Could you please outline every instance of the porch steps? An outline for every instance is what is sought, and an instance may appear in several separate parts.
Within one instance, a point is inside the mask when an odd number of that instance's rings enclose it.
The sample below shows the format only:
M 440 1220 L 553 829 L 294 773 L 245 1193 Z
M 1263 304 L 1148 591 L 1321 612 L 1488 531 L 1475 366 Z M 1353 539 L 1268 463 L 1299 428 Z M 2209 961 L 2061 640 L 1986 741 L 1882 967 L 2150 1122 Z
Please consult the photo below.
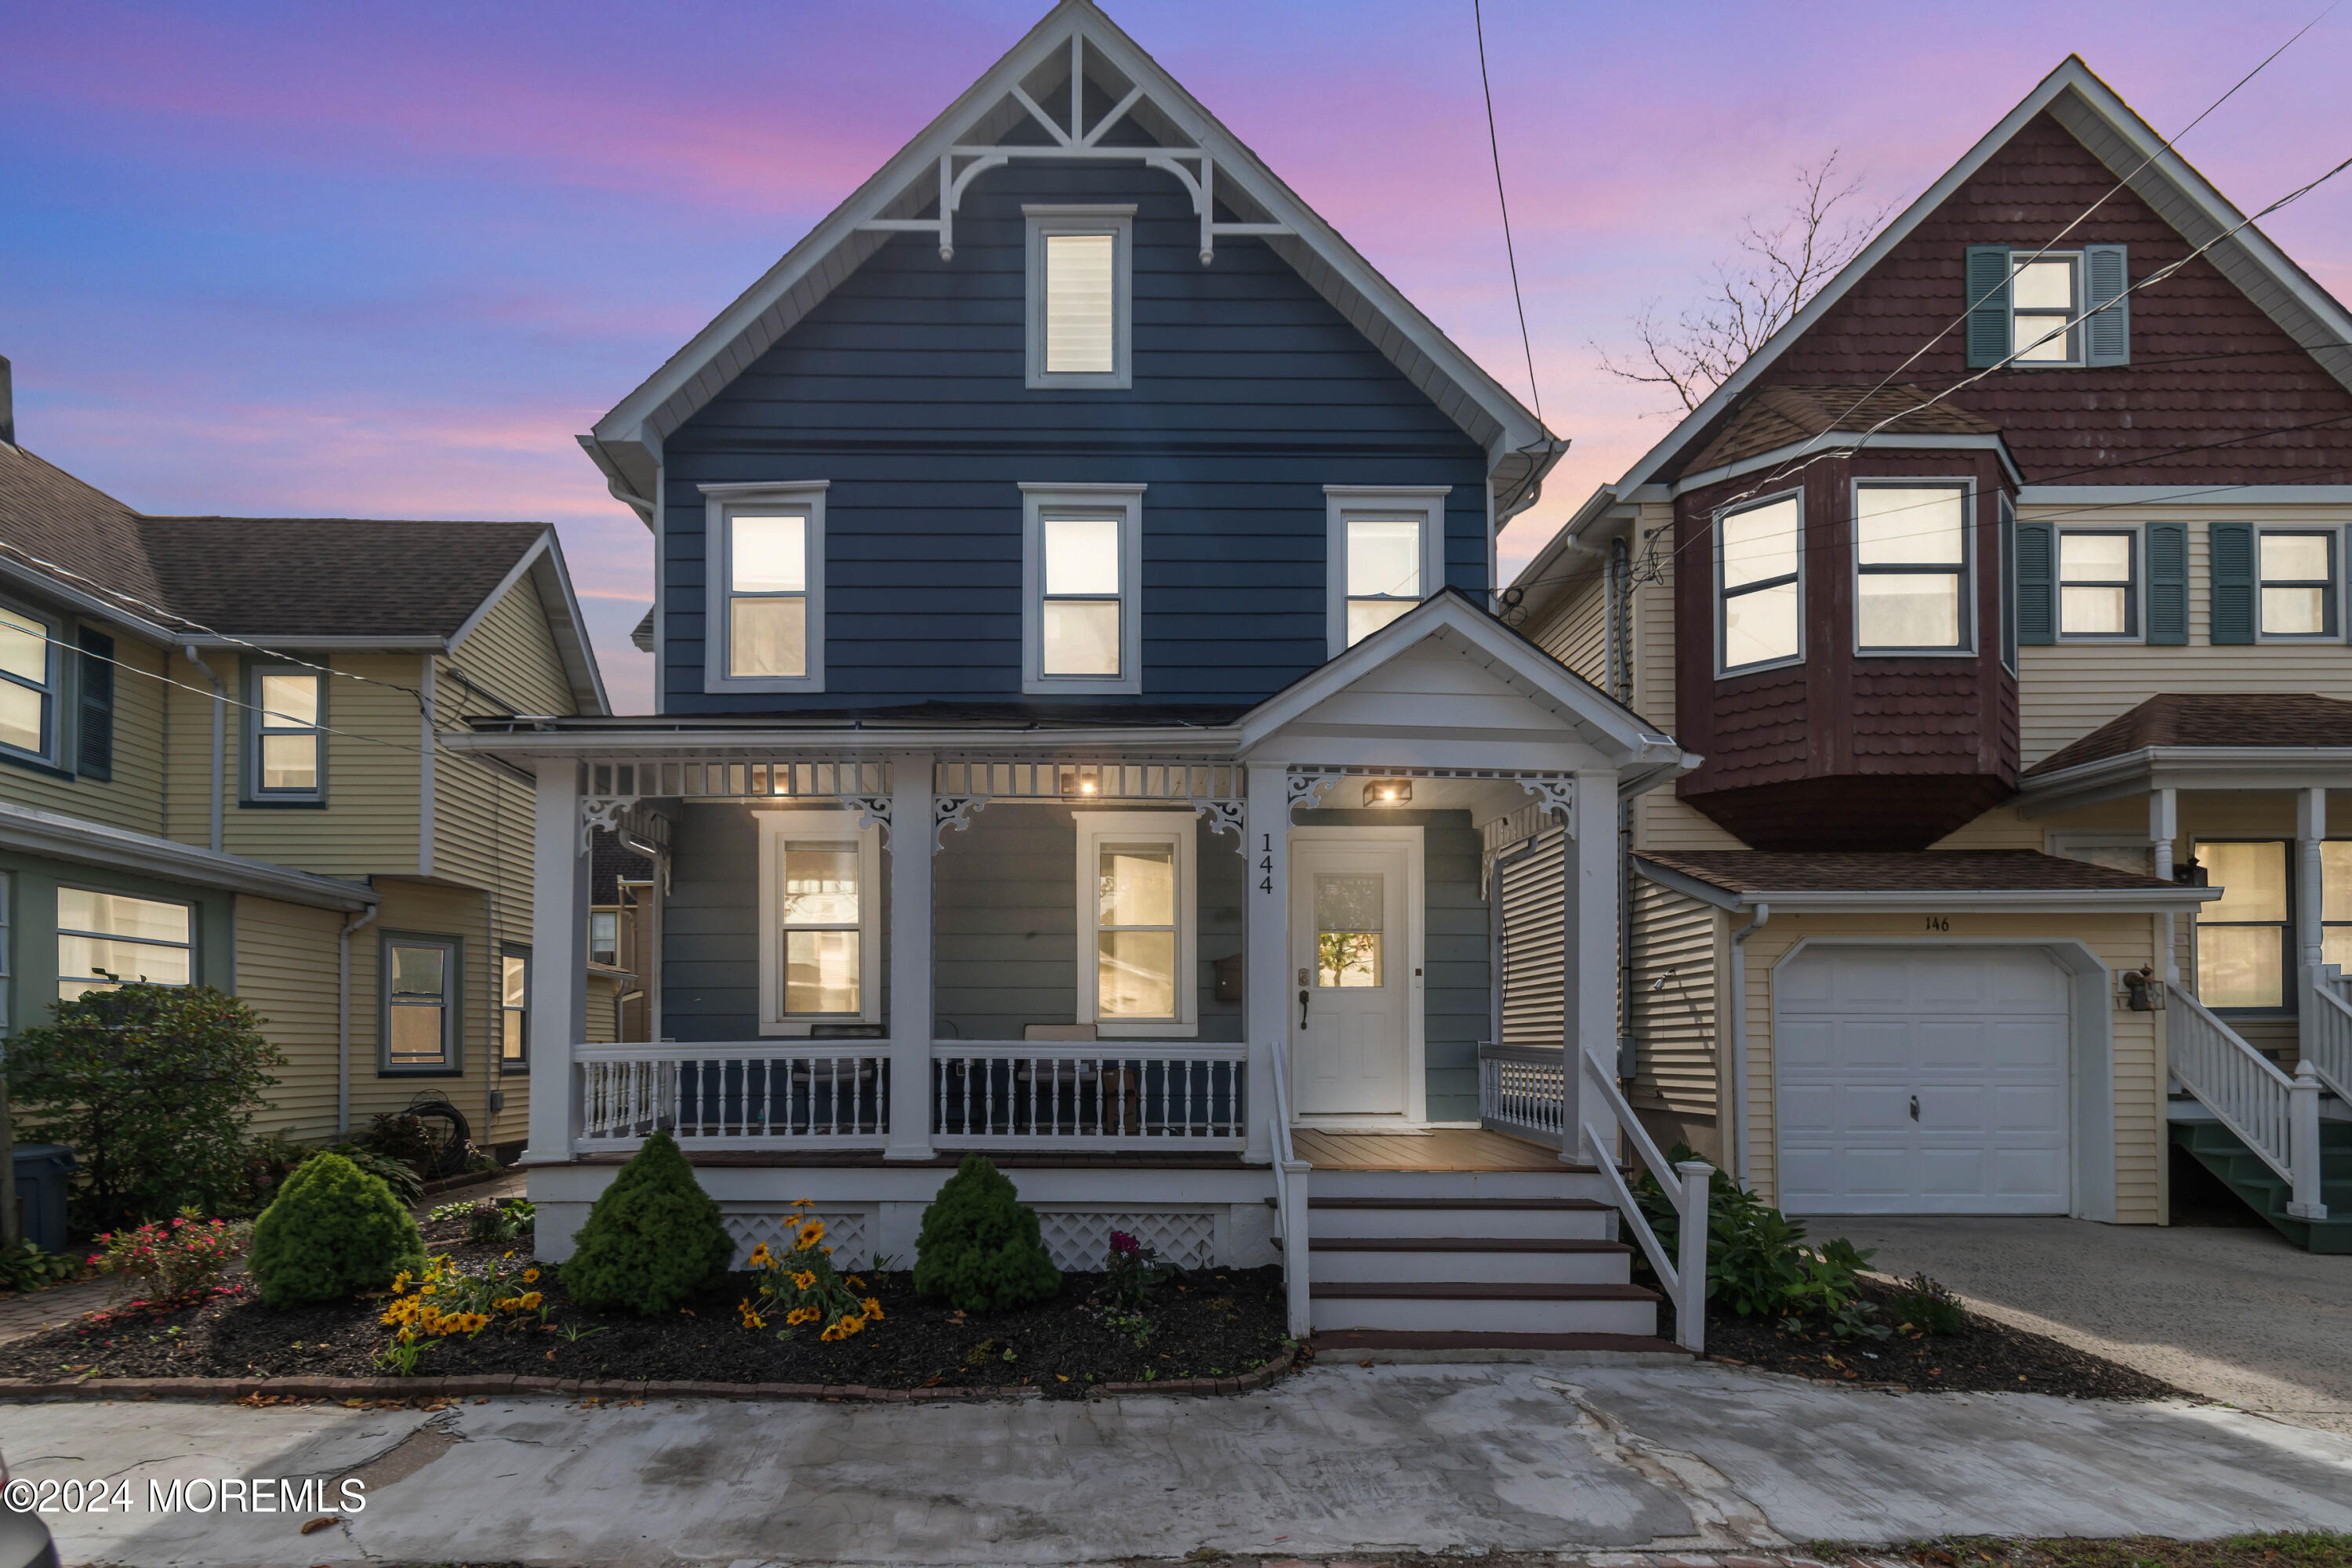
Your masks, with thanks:
M 2215 1121 L 2177 1121 L 2169 1124 L 2173 1140 L 2284 1237 L 2310 1253 L 2352 1254 L 2352 1122 L 2326 1121 L 2320 1127 L 2322 1182 L 2321 1201 L 2327 1205 L 2329 1219 L 2316 1223 L 2288 1215 L 2289 1184 L 2225 1127 Z
M 1487 1237 L 1313 1237 L 1309 1242 L 1312 1280 L 1330 1283 L 1443 1282 L 1468 1276 L 1495 1283 L 1558 1284 L 1607 1283 L 1623 1279 L 1629 1247 L 1623 1243 L 1591 1238 Z
M 1318 1331 L 1326 1318 L 1360 1320 L 1349 1325 L 1423 1332 L 1536 1332 L 1535 1323 L 1573 1321 L 1577 1331 L 1641 1335 L 1654 1333 L 1656 1292 L 1627 1283 L 1536 1284 L 1485 1281 L 1345 1283 L 1317 1280 L 1312 1292 Z

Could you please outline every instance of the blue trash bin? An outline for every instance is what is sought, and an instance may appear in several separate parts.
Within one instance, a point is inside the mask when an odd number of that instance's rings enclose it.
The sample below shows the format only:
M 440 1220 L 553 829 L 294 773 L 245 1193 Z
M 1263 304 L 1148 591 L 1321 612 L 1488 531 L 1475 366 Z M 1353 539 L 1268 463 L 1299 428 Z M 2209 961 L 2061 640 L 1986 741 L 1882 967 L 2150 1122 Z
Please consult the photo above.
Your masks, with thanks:
M 19 1230 L 24 1238 L 48 1253 L 61 1253 L 67 1249 L 67 1190 L 77 1162 L 70 1147 L 55 1144 L 18 1144 L 14 1151 Z

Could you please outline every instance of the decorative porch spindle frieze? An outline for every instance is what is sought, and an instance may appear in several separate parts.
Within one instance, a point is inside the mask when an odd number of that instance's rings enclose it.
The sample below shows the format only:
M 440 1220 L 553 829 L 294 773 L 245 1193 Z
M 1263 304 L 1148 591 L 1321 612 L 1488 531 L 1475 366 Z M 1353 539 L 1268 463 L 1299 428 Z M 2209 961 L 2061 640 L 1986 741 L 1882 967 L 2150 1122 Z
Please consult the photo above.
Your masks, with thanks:
M 583 768 L 584 787 L 580 805 L 583 847 L 596 830 L 613 831 L 645 816 L 637 807 L 646 799 L 834 801 L 857 815 L 859 828 L 881 828 L 887 843 L 890 826 L 890 765 L 887 761 L 753 762 L 693 759 L 589 760 Z
M 1237 851 L 1246 852 L 1246 807 L 1244 796 L 1244 770 L 1234 763 L 1118 759 L 1003 759 L 962 756 L 936 763 L 934 822 L 942 842 L 947 829 L 966 830 L 971 816 L 992 801 L 1053 802 L 1075 805 L 1185 805 L 1206 818 L 1213 831 L 1232 833 Z

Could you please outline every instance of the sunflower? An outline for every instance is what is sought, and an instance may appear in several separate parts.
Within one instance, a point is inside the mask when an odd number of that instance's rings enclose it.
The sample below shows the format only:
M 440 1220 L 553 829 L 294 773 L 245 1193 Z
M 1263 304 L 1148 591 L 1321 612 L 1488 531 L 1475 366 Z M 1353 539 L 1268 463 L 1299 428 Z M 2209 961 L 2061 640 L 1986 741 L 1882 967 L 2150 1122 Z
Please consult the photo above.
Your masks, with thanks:
M 520 1278 L 523 1282 L 528 1283 L 535 1282 L 540 1278 L 540 1270 L 535 1268 L 528 1268 L 522 1273 Z
M 863 1311 L 866 1318 L 872 1321 L 882 1321 L 885 1314 L 877 1299 L 868 1296 L 862 1303 Z
M 786 1322 L 791 1325 L 795 1325 L 818 1321 L 823 1315 L 819 1310 L 812 1307 L 795 1308 L 787 1314 Z
M 814 1289 L 816 1283 L 816 1275 L 812 1271 L 804 1270 L 791 1276 L 793 1284 L 800 1289 L 806 1290 Z

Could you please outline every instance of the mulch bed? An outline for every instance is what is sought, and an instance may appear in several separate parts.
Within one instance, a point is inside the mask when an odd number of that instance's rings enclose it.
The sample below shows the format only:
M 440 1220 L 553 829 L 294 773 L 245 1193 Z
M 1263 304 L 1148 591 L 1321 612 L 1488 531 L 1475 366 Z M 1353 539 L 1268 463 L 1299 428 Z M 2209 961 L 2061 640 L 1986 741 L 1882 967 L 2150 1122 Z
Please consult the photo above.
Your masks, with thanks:
M 1795 1334 L 1782 1330 L 1778 1320 L 1738 1317 L 1717 1304 L 1708 1311 L 1706 1351 L 1711 1359 L 1827 1381 L 1898 1386 L 1914 1391 L 2037 1393 L 2072 1397 L 2140 1401 L 2196 1396 L 2151 1376 L 2053 1339 L 1971 1312 L 1959 1332 L 1927 1336 L 1897 1329 L 1889 1340 L 1837 1340 L 1815 1319 Z M 1861 1293 L 1881 1308 L 1881 1321 L 1892 1326 L 1902 1321 L 1888 1304 L 1894 1290 L 1884 1281 L 1864 1275 Z M 1660 1334 L 1671 1337 L 1672 1304 L 1662 1303 Z
M 1237 1379 L 1284 1355 L 1285 1293 L 1279 1268 L 1202 1269 L 1163 1284 L 1146 1311 L 1151 1329 L 1143 1345 L 1108 1321 L 1099 1274 L 1066 1274 L 1058 1298 L 1008 1312 L 971 1316 L 915 1296 L 909 1273 L 861 1275 L 886 1313 L 854 1339 L 825 1345 L 804 1329 L 789 1341 L 738 1322 L 737 1303 L 752 1292 L 751 1276 L 739 1273 L 688 1309 L 656 1320 L 588 1310 L 571 1302 L 551 1267 L 535 1283 L 555 1306 L 549 1325 L 446 1340 L 425 1351 L 415 1367 L 418 1379 L 502 1374 L 599 1383 L 678 1382 L 896 1390 L 969 1388 L 1077 1398 L 1112 1385 Z M 381 1378 L 374 1358 L 385 1342 L 381 1300 L 271 1310 L 241 1288 L 201 1305 L 163 1311 L 123 1308 L 0 1346 L 0 1377 L 42 1380 L 167 1379 Z M 479 1264 L 509 1247 L 462 1245 L 463 1221 L 425 1225 L 429 1250 Z M 511 1245 L 519 1261 L 529 1255 L 528 1238 Z

